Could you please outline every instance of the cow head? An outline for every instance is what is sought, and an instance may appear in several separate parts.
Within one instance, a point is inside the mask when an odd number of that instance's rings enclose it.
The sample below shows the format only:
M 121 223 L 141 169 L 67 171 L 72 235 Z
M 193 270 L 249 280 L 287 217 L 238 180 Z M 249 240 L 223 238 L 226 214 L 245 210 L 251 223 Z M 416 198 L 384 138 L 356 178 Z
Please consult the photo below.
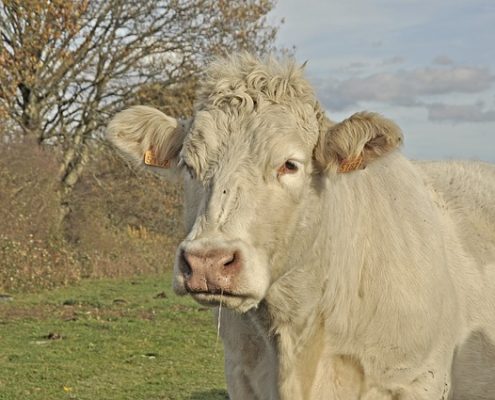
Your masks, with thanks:
M 362 168 L 376 157 L 397 147 L 401 139 L 400 131 L 395 124 L 375 114 L 361 112 L 336 125 L 325 118 L 309 84 L 302 76 L 302 69 L 291 63 L 280 64 L 272 60 L 263 63 L 248 55 L 241 55 L 219 61 L 211 66 L 199 92 L 194 115 L 190 120 L 178 121 L 152 108 L 136 106 L 117 114 L 108 126 L 109 139 L 135 161 L 154 169 L 169 168 L 182 175 L 185 189 L 185 215 L 187 236 L 178 248 L 174 270 L 174 290 L 180 294 L 190 293 L 198 302 L 211 305 L 223 304 L 243 312 L 257 305 L 265 296 L 270 287 L 290 266 L 289 251 L 303 240 L 299 236 L 308 230 L 308 214 L 315 210 L 314 204 L 327 176 Z

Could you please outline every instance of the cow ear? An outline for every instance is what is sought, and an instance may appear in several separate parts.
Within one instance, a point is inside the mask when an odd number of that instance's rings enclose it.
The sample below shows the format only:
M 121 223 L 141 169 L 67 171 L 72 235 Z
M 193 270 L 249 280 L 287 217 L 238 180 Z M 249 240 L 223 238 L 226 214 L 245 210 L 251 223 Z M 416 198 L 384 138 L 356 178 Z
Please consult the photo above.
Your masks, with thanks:
M 134 106 L 117 114 L 110 122 L 107 129 L 107 138 L 120 150 L 138 165 L 144 165 L 149 167 L 170 168 L 177 165 L 179 155 L 186 132 L 186 122 L 174 119 L 153 108 L 145 106 Z
M 369 163 L 383 155 L 399 147 L 404 139 L 400 129 L 393 121 L 387 119 L 376 113 L 364 112 L 359 112 L 347 119 L 331 126 L 325 132 L 321 132 L 319 140 L 314 151 L 314 157 L 317 167 L 323 171 L 331 171 L 343 173 L 365 168 Z

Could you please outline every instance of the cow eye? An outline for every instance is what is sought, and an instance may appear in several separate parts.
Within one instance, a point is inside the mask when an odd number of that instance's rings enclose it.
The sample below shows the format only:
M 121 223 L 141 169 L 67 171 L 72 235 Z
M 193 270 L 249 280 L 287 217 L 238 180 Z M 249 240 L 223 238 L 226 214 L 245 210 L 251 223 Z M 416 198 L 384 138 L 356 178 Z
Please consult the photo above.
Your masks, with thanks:
M 277 176 L 279 176 L 289 174 L 293 174 L 297 172 L 299 168 L 297 164 L 294 161 L 288 160 L 277 170 Z
M 285 162 L 284 167 L 289 173 L 294 172 L 296 172 L 298 169 L 297 165 L 293 162 L 288 160 L 288 161 Z

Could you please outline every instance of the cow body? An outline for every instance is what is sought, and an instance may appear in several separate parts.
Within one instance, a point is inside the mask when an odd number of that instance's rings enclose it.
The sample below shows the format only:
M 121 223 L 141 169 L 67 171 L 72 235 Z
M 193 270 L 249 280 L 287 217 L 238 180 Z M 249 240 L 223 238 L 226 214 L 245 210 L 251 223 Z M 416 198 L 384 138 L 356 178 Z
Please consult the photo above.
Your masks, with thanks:
M 198 302 L 216 307 L 222 304 L 222 312 L 217 314 L 224 344 L 227 383 L 231 399 L 341 399 L 348 400 L 471 399 L 495 399 L 495 388 L 490 373 L 494 373 L 495 306 L 495 167 L 480 163 L 410 163 L 397 149 L 403 138 L 397 125 L 375 114 L 359 113 L 336 125 L 326 119 L 300 69 L 291 64 L 263 63 L 245 54 L 218 62 L 210 70 L 199 94 L 194 118 L 180 123 L 154 110 L 138 106 L 118 114 L 109 126 L 109 135 L 115 144 L 140 163 L 145 152 L 152 148 L 158 165 L 174 166 L 185 178 L 187 237 L 178 248 L 173 288 L 180 294 L 190 293 Z

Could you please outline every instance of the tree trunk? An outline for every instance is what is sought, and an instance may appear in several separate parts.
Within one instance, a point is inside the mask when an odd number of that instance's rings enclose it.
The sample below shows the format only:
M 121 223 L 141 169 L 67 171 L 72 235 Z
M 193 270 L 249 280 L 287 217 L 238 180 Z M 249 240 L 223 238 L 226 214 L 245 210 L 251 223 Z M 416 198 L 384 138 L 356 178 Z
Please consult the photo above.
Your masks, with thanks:
M 59 215 L 59 225 L 62 229 L 71 212 L 70 203 L 70 197 L 73 189 L 79 180 L 83 172 L 85 166 L 89 158 L 89 146 L 83 142 L 78 150 L 77 150 L 72 147 L 66 151 L 60 168 L 59 191 L 60 206 Z
M 23 131 L 27 135 L 35 138 L 38 144 L 41 144 L 42 138 L 42 122 L 40 106 L 36 97 L 33 92 L 33 90 L 21 82 L 18 87 L 22 95 L 22 113 L 21 118 Z

